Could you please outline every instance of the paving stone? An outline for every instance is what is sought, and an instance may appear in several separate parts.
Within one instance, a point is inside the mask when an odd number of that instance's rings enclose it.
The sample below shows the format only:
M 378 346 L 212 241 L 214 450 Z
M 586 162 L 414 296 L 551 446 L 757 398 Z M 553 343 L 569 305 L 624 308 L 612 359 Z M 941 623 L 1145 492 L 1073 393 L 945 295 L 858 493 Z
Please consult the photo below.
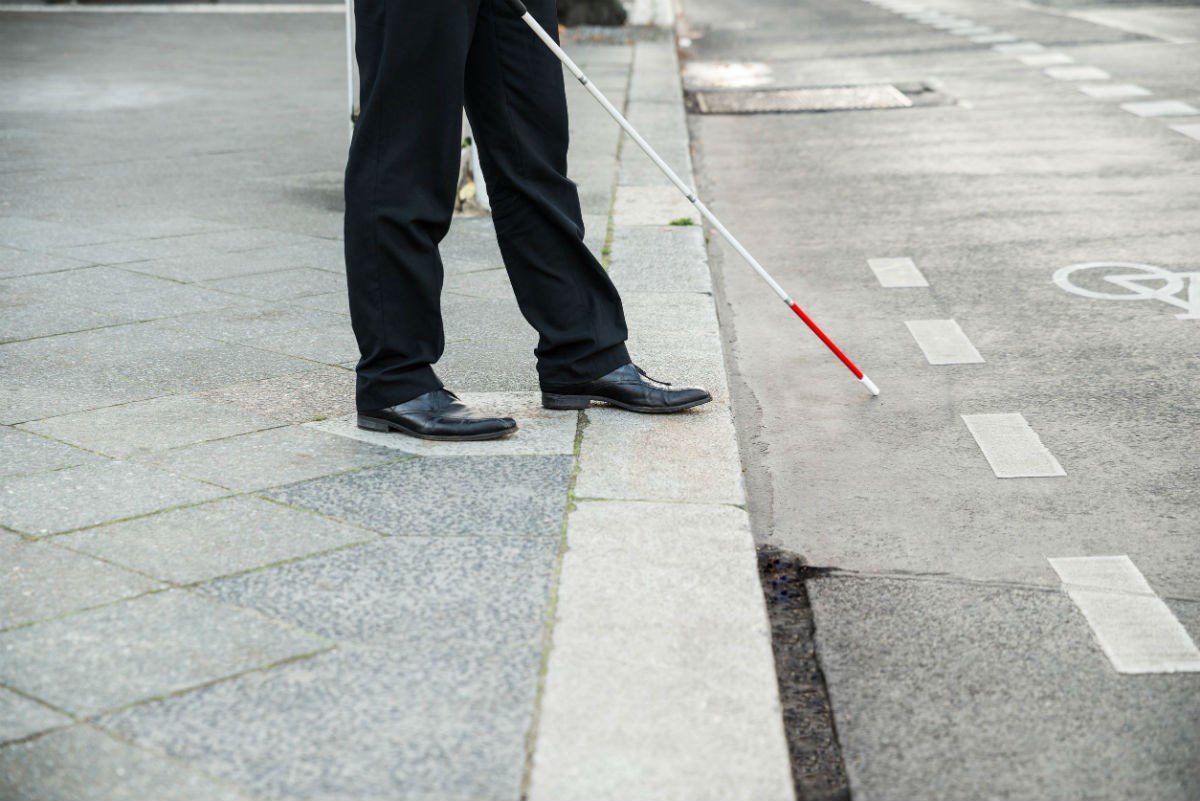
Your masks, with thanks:
M 107 314 L 121 318 L 121 322 L 133 322 L 237 305 L 242 301 L 237 297 L 196 286 L 188 286 L 147 275 L 105 266 L 86 268 L 14 278 L 8 284 L 19 291 L 23 290 L 35 292 L 43 299 L 63 302 L 67 304 L 101 309 Z
M 8 426 L 0 426 L 0 477 L 58 469 L 101 460 L 100 456 Z
M 270 300 L 293 299 L 313 295 L 347 291 L 344 276 L 327 271 L 308 268 L 296 268 L 209 281 L 205 286 L 233 294 Z
M 555 538 L 435 537 L 396 537 L 210 583 L 201 592 L 281 618 L 328 639 L 392 647 L 417 648 L 433 643 L 508 643 L 535 650 L 540 639 L 558 543 Z
M 52 709 L 4 688 L 0 687 L 0 745 L 10 741 L 28 737 L 48 729 L 60 727 L 73 723 L 72 719 Z M 0 776 L 4 775 L 3 767 L 4 759 L 2 750 L 0 750 Z M 0 793 L 4 793 L 4 778 L 0 778 Z
M 73 259 L 36 252 L 25 251 L 7 247 L 0 246 L 0 277 L 13 277 L 65 270 L 88 266 L 88 263 Z
M 87 464 L 56 471 L 33 474 L 7 479 L 0 485 L 0 523 L 14 530 L 38 536 L 62 532 L 100 523 L 146 514 L 167 508 L 209 500 L 229 493 L 219 488 L 170 474 L 146 465 L 119 461 L 97 464 Z
M 0 664 L 0 682 L 76 715 L 91 715 L 193 687 L 329 647 L 323 639 L 270 620 L 251 610 L 235 608 L 184 590 L 172 590 L 133 599 L 40 624 L 0 633 L 0 648 L 6 656 Z
M 352 370 L 336 367 L 323 367 L 316 369 L 272 378 L 226 386 L 203 393 L 200 397 L 284 422 L 293 423 L 309 422 L 315 419 L 341 416 L 354 411 L 355 376 Z
M 614 282 L 623 294 L 637 291 L 712 292 L 712 285 L 706 258 L 703 230 L 699 225 L 650 227 L 640 226 L 614 228 L 610 272 Z
M 269 492 L 269 496 L 391 535 L 438 535 L 442 536 L 507 535 L 558 536 L 561 528 L 572 458 L 563 456 L 467 456 L 439 458 L 418 458 L 363 471 L 319 479 Z
M 80 331 L 127 322 L 126 317 L 97 308 L 88 308 L 55 302 L 36 302 L 15 306 L 5 307 L 0 318 L 0 342 L 8 342 Z
M 288 426 L 224 439 L 150 455 L 146 460 L 172 472 L 189 476 L 243 492 L 283 485 L 404 458 L 395 450 L 303 428 Z
M 15 365 L 10 353 L 3 349 L 13 346 L 2 346 L 0 350 L 0 359 L 9 358 L 10 369 L 0 384 L 0 424 L 14 424 L 40 418 L 146 399 L 158 394 L 153 388 L 130 383 L 116 376 L 106 367 L 84 362 L 73 367 L 37 370 Z M 81 387 L 86 387 L 86 392 L 81 392 Z M 16 345 L 32 344 L 23 342 Z
M 128 404 L 49 418 L 24 424 L 22 428 L 96 452 L 119 458 L 208 441 L 278 426 L 277 421 L 243 412 L 196 397 L 186 396 L 167 396 Z
M 455 295 L 447 295 L 443 298 L 442 311 L 445 336 L 448 344 L 468 340 L 495 341 L 508 341 L 518 344 L 529 353 L 536 344 L 538 337 L 533 328 L 525 321 L 513 295 L 498 295 L 493 299 L 465 298 Z
M 299 307 L 308 308 L 350 316 L 349 308 L 348 295 L 346 291 L 336 291 L 306 296 L 294 299 L 293 304 Z
M 436 366 L 437 373 L 447 387 L 455 391 L 487 393 L 498 392 L 539 392 L 539 385 L 535 367 L 536 361 L 533 351 L 536 344 L 536 337 L 524 342 L 511 339 L 459 341 L 448 343 L 444 354 Z
M 740 463 L 729 455 L 737 453 L 736 438 L 729 409 L 711 404 L 670 416 L 632 415 L 617 409 L 593 408 L 585 412 L 588 422 L 582 444 L 575 494 L 580 498 L 682 501 L 737 504 L 745 503 Z M 678 453 L 688 453 L 687 460 L 677 459 Z
M 376 538 L 373 533 L 257 498 L 239 496 L 56 537 L 55 543 L 177 584 L 197 582 Z
M 25 541 L 13 534 L 0 534 L 0 629 L 5 629 L 161 589 L 163 585 L 152 579 L 62 548 L 53 543 Z
M 310 309 L 312 315 L 335 319 L 331 322 L 321 325 L 316 323 L 299 331 L 266 335 L 251 342 L 255 347 L 316 362 L 334 365 L 358 358 L 359 350 L 351 325 L 346 318 Z
M 153 208 L 145 211 L 142 219 L 128 219 L 134 215 L 127 211 L 122 215 L 127 218 L 117 221 L 94 225 L 94 229 L 142 239 L 172 237 L 229 230 L 237 227 L 228 223 L 185 216 L 164 216 L 161 209 Z
M 638 186 L 628 185 L 618 187 L 613 213 L 614 225 L 621 226 L 652 225 L 657 226 L 667 225 L 674 220 L 689 217 L 695 220 L 697 216 L 696 210 L 679 192 L 674 186 Z
M 308 427 L 421 456 L 452 456 L 479 455 L 494 456 L 552 454 L 573 455 L 579 415 L 575 412 L 547 410 L 541 407 L 540 395 L 533 393 L 463 393 L 460 399 L 474 410 L 487 415 L 512 417 L 518 424 L 517 432 L 501 440 L 470 442 L 439 442 L 419 439 L 398 434 L 365 430 L 357 427 L 357 413 L 325 421 L 310 423 Z
M 33 740 L 0 748 L 0 797 L 14 801 L 168 801 L 251 801 L 251 797 L 224 781 L 216 780 L 176 761 L 127 744 L 89 726 L 81 725 L 46 734 Z
M 15 216 L 2 216 L 0 220 L 0 246 L 28 250 L 39 250 L 120 240 L 126 238 L 119 234 L 84 227 Z
M 345 647 L 313 659 L 228 681 L 103 719 L 101 724 L 245 787 L 262 797 L 320 799 L 328 801 L 519 798 L 526 739 L 535 702 L 540 646 L 483 643 L 468 646 L 457 643 L 423 643 L 422 647 L 380 650 Z

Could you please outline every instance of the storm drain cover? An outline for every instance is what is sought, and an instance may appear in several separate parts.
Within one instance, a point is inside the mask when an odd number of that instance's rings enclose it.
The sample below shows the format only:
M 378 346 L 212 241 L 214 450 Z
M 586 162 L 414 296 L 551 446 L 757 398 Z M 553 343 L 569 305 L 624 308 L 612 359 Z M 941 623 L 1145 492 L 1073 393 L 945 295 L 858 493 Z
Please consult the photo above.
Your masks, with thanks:
M 695 111 L 704 114 L 734 114 L 785 113 L 907 108 L 913 105 L 912 100 L 895 86 L 889 84 L 836 87 L 783 89 L 761 89 L 730 91 L 692 91 L 690 98 Z

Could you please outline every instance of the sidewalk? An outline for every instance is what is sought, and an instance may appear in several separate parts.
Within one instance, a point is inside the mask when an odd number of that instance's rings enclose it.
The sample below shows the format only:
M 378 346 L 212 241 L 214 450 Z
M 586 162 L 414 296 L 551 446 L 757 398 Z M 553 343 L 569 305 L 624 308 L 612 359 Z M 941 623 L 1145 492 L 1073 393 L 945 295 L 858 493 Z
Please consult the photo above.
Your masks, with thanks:
M 660 419 L 601 409 L 555 413 L 539 408 L 532 352 L 536 337 L 519 315 L 487 219 L 457 219 L 444 247 L 447 350 L 438 373 L 472 405 L 513 414 L 522 430 L 501 443 L 430 443 L 360 431 L 352 425 L 353 346 L 342 278 L 340 175 L 345 149 L 342 18 L 335 14 L 2 14 L 0 111 L 5 145 L 0 185 L 0 799 L 148 799 L 777 799 L 793 795 L 701 229 L 668 223 L 696 215 L 588 96 L 571 83 L 572 176 L 580 185 L 590 245 L 607 259 L 626 302 L 635 357 L 651 374 L 710 387 L 717 402 L 687 414 Z M 673 42 L 665 30 L 617 44 L 586 40 L 568 46 L 581 66 L 674 166 L 690 165 Z M 669 23 L 661 5 L 638 9 L 643 21 Z

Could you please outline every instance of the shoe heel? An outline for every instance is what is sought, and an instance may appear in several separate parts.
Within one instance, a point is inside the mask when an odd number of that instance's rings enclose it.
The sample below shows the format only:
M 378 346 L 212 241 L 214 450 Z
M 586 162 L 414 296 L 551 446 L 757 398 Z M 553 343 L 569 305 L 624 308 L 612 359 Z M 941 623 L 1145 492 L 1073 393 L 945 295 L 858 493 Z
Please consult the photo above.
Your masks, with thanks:
M 386 432 L 390 429 L 386 422 L 361 415 L 357 416 L 357 426 L 362 429 L 374 431 Z
M 542 404 L 544 408 L 555 410 L 581 410 L 590 407 L 590 399 L 582 396 L 560 395 L 549 393 L 542 393 Z

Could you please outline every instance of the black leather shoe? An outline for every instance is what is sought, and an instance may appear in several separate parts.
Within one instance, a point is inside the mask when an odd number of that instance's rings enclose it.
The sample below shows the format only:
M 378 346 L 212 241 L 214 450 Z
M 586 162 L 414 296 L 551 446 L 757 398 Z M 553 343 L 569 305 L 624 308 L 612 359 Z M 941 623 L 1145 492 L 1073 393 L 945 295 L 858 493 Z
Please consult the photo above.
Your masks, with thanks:
M 484 417 L 476 415 L 452 393 L 443 388 L 426 393 L 406 402 L 375 411 L 359 411 L 357 419 L 358 428 L 376 431 L 396 431 L 418 438 L 443 441 L 466 441 L 495 439 L 509 435 L 517 429 L 515 421 L 510 418 Z
M 697 388 L 671 388 L 670 384 L 653 380 L 634 364 L 629 363 L 593 381 L 566 387 L 543 387 L 542 397 L 543 407 L 550 409 L 585 409 L 595 400 L 632 411 L 644 413 L 671 413 L 694 407 L 712 401 L 711 395 L 707 391 Z

